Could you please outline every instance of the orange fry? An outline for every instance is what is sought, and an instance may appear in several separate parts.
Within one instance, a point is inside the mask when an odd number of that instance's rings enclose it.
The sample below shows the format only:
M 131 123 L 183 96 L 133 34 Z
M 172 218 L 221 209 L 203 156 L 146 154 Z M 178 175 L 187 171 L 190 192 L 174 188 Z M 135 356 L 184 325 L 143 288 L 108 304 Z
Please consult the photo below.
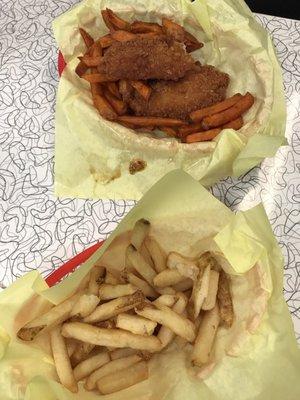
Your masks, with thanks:
M 112 33 L 111 34 L 112 39 L 117 40 L 115 41 L 123 42 L 133 40 L 137 38 L 137 36 L 133 33 L 126 31 L 122 30 L 118 30 Z
M 102 57 L 103 56 L 91 56 L 87 54 L 82 57 L 82 62 L 88 67 L 94 67 L 98 66 L 101 61 Z
M 103 90 L 102 89 L 101 84 L 97 83 L 92 83 L 90 84 L 91 88 L 92 97 L 96 96 L 97 95 L 101 95 L 103 94 Z
M 101 46 L 103 50 L 104 49 L 111 46 L 115 41 L 114 38 L 113 40 L 110 34 L 108 34 L 104 36 L 97 40 L 97 43 L 98 41 Z
M 88 68 L 88 67 L 81 59 L 75 70 L 75 73 L 80 77 L 81 77 L 87 72 Z
M 116 82 L 108 82 L 106 85 L 106 86 L 111 93 L 120 100 L 122 100 L 122 97 L 119 91 L 119 90 L 118 86 Z
M 238 102 L 237 102 L 231 107 L 222 112 L 217 113 L 213 115 L 208 116 L 203 119 L 203 127 L 208 129 L 221 126 L 236 119 L 246 112 L 254 103 L 254 98 L 248 91 L 245 95 L 240 98 Z
M 136 33 L 147 33 L 151 32 L 160 34 L 164 34 L 163 33 L 162 27 L 159 24 L 140 21 L 135 21 L 131 24 L 130 28 L 131 32 Z
M 119 17 L 110 9 L 106 8 L 106 10 L 102 10 L 101 13 L 104 21 L 107 26 L 110 30 L 130 30 L 130 24 L 126 21 Z
M 104 89 L 104 94 L 107 100 L 118 115 L 124 115 L 127 111 L 127 105 L 121 100 L 120 100 L 116 97 L 107 89 L 105 91 Z
M 134 87 L 135 90 L 147 101 L 148 101 L 151 94 L 152 88 L 145 83 L 141 81 L 135 80 L 137 81 L 130 81 L 131 86 Z
M 87 48 L 91 47 L 94 43 L 94 39 L 91 36 L 91 35 L 86 32 L 83 28 L 79 28 L 79 30 L 83 40 L 84 40 L 85 44 Z
M 159 33 L 155 32 L 148 32 L 144 33 L 137 34 L 135 35 L 139 38 L 151 38 L 159 36 Z
M 178 135 L 182 138 L 183 138 L 192 133 L 195 133 L 201 131 L 202 127 L 202 123 L 201 122 L 199 123 L 192 124 L 190 125 L 184 126 L 178 129 Z
M 238 118 L 222 126 L 223 129 L 230 129 L 239 130 L 243 125 L 243 118 L 241 117 Z
M 191 134 L 186 137 L 186 143 L 192 143 L 197 142 L 210 141 L 216 137 L 221 131 L 223 129 L 219 128 L 215 128 L 217 129 L 212 129 L 207 131 L 199 132 Z
M 190 53 L 198 49 L 203 47 L 203 43 L 199 42 L 194 36 L 185 30 L 185 35 L 184 42 L 186 47 L 186 51 L 189 53 Z
M 115 81 L 110 79 L 103 73 L 95 73 L 93 74 L 84 74 L 82 77 L 82 78 L 91 83 L 103 83 L 111 81 Z
M 174 38 L 176 41 L 180 42 L 184 42 L 185 36 L 185 31 L 183 27 L 169 19 L 165 18 L 162 18 L 162 22 L 163 30 L 165 34 L 170 36 Z
M 133 124 L 127 123 L 118 121 L 120 125 L 121 125 L 129 129 L 135 130 L 138 128 Z
M 197 122 L 201 121 L 204 117 L 212 115 L 220 112 L 225 110 L 229 108 L 238 102 L 242 97 L 243 96 L 239 93 L 238 93 L 233 96 L 229 98 L 228 98 L 223 101 L 212 106 L 211 106 L 204 108 L 195 111 L 190 114 L 190 118 L 195 122 Z
M 116 112 L 114 110 L 110 104 L 105 98 L 105 97 L 99 94 L 95 95 L 93 97 L 94 106 L 95 106 L 102 117 L 109 120 L 116 120 L 117 116 Z
M 185 122 L 181 120 L 168 118 L 152 117 L 145 117 L 133 116 L 125 115 L 120 117 L 119 116 L 118 121 L 122 122 L 129 123 L 142 127 L 147 126 L 170 126 L 172 127 L 181 126 L 185 124 Z
M 163 132 L 167 134 L 168 136 L 173 137 L 177 137 L 177 133 L 175 129 L 171 127 L 164 126 L 160 126 L 159 129 Z

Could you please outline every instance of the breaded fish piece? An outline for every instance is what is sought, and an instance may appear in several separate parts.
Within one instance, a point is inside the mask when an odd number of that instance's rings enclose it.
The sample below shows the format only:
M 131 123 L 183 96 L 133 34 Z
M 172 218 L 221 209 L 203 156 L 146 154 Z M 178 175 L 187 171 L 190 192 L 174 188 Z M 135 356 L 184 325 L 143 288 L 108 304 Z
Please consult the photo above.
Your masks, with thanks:
M 124 99 L 129 105 L 136 115 L 143 116 L 157 116 L 182 119 L 187 119 L 190 113 L 195 110 L 212 105 L 225 99 L 226 92 L 229 82 L 229 76 L 210 65 L 205 66 L 197 66 L 196 70 L 188 72 L 185 77 L 177 81 L 158 81 L 151 84 L 152 90 L 151 95 L 148 101 L 144 100 L 136 91 L 131 91 L 122 94 Z
M 171 38 L 166 36 L 160 36 L 152 38 L 139 38 L 124 42 L 117 42 L 108 48 L 104 55 L 101 63 L 98 67 L 99 72 L 104 73 L 111 79 L 120 80 L 118 79 L 140 80 L 153 79 L 176 80 L 184 76 L 186 72 L 194 68 L 195 62 L 191 56 L 186 51 L 184 45 L 175 41 Z

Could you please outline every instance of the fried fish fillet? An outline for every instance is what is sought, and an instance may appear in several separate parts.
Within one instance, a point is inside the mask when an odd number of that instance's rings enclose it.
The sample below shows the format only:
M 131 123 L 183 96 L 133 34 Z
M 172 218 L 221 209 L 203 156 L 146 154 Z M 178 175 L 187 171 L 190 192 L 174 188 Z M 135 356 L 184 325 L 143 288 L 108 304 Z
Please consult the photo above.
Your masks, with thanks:
M 151 95 L 148 101 L 144 100 L 136 91 L 130 90 L 122 93 L 124 99 L 133 111 L 135 115 L 142 116 L 155 116 L 184 119 L 187 119 L 190 113 L 198 109 L 212 105 L 225 99 L 226 92 L 229 82 L 229 76 L 212 66 L 207 65 L 203 66 L 197 66 L 196 70 L 188 72 L 185 77 L 177 81 L 159 81 L 151 83 L 152 90 Z
M 138 80 L 154 79 L 177 80 L 185 75 L 187 71 L 194 69 L 195 60 L 186 52 L 184 45 L 175 41 L 171 38 L 166 36 L 160 36 L 152 38 L 139 38 L 124 42 L 117 42 L 108 48 L 104 55 L 101 63 L 98 67 L 99 72 L 106 74 L 108 78 L 117 80 L 121 79 Z

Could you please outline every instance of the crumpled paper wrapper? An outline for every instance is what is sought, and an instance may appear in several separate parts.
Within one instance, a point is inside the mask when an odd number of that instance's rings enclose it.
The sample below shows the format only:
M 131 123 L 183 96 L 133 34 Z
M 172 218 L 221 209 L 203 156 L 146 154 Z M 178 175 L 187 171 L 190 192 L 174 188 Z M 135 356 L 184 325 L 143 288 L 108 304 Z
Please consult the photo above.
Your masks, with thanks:
M 272 157 L 284 140 L 286 115 L 281 72 L 271 40 L 267 33 L 257 22 L 243 0 L 164 0 L 86 0 L 55 20 L 53 26 L 55 38 L 68 64 L 59 83 L 56 114 L 55 187 L 56 195 L 87 198 L 109 198 L 138 199 L 167 172 L 179 168 L 183 169 L 205 186 L 209 186 L 228 175 L 239 176 L 258 164 L 266 157 Z M 84 27 L 95 39 L 108 32 L 102 20 L 100 10 L 109 7 L 128 20 L 138 19 L 160 22 L 162 16 L 174 18 L 206 45 L 192 55 L 203 63 L 214 65 L 230 75 L 231 81 L 228 91 L 228 96 L 238 92 L 250 91 L 256 98 L 255 104 L 245 116 L 245 125 L 240 131 L 226 130 L 214 141 L 192 144 L 182 144 L 171 138 L 157 139 L 142 133 L 137 133 L 118 124 L 104 120 L 93 107 L 89 84 L 77 76 L 74 71 L 78 61 L 77 57 L 83 54 L 85 48 L 78 31 L 78 27 Z M 147 162 L 146 169 L 131 176 L 129 172 L 130 162 L 138 158 Z
M 95 400 L 101 398 L 108 400 L 201 400 L 298 400 L 300 395 L 299 373 L 300 369 L 300 354 L 294 335 L 292 321 L 283 297 L 283 259 L 262 206 L 258 206 L 248 211 L 234 214 L 184 171 L 173 171 L 157 183 L 122 221 L 116 230 L 92 257 L 61 283 L 49 289 L 38 272 L 31 272 L 0 293 L 0 400 Z M 40 338 L 38 343 L 25 343 L 16 339 L 16 332 L 24 324 L 51 304 L 56 304 L 71 294 L 100 257 L 108 265 L 110 259 L 102 255 L 109 245 L 115 245 L 116 237 L 124 236 L 140 217 L 148 218 L 158 232 L 165 223 L 165 239 L 161 236 L 165 246 L 187 254 L 208 245 L 223 253 L 233 281 L 242 280 L 245 274 L 251 274 L 259 263 L 262 272 L 260 280 L 252 291 L 245 291 L 234 297 L 234 304 L 240 314 L 243 309 L 246 316 L 260 305 L 255 299 L 255 293 L 258 289 L 264 296 L 259 296 L 266 308 L 253 333 L 249 325 L 244 331 L 240 341 L 235 342 L 236 351 L 222 357 L 208 378 L 202 381 L 192 376 L 187 366 L 186 354 L 183 350 L 170 351 L 154 356 L 150 364 L 150 379 L 118 393 L 105 396 L 80 390 L 79 394 L 73 394 L 58 384 L 47 337 Z M 216 343 L 222 340 L 220 331 Z

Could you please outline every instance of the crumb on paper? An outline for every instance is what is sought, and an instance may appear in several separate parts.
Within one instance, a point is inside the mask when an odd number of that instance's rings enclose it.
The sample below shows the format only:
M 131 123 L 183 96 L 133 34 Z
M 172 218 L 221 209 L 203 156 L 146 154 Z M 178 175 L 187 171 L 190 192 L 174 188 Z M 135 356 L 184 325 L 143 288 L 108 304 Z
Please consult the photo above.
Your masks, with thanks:
M 129 173 L 132 175 L 136 173 L 145 169 L 147 165 L 146 161 L 145 161 L 141 159 L 134 159 L 130 161 L 129 168 Z
M 121 172 L 120 168 L 115 169 L 117 170 L 106 172 L 107 171 L 96 172 L 95 168 L 94 167 L 90 167 L 90 172 L 93 177 L 93 178 L 96 183 L 107 184 L 116 179 L 120 177 L 121 177 Z

